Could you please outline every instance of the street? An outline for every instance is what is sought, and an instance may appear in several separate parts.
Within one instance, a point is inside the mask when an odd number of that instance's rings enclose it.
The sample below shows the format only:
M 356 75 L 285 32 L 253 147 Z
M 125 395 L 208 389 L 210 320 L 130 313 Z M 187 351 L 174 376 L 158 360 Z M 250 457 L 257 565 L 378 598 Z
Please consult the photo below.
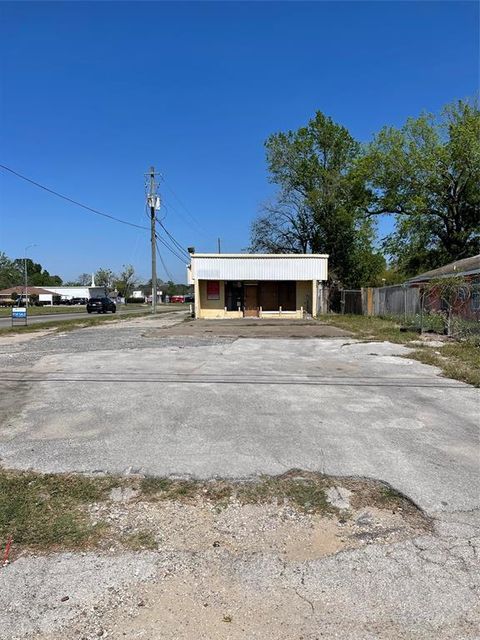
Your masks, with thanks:
M 30 314 L 28 317 L 28 325 L 39 323 L 56 322 L 67 320 L 82 320 L 82 319 L 99 317 L 99 314 L 89 314 L 85 311 L 79 311 L 81 312 L 62 313 L 58 313 L 35 315 Z M 138 308 L 130 309 L 126 307 L 117 307 L 117 311 L 116 314 L 105 314 L 109 317 L 112 316 L 139 313 L 139 314 L 148 312 L 148 308 Z M 0 328 L 8 328 L 12 327 L 12 321 L 10 316 L 6 317 L 0 317 Z M 21 326 L 21 321 L 15 320 L 15 327 Z

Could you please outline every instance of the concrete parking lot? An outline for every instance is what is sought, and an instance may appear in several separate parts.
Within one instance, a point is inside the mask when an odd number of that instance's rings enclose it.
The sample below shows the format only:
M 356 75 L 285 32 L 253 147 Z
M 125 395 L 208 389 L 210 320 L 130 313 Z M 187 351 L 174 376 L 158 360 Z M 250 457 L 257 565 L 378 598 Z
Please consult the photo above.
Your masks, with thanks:
M 397 356 L 409 353 L 404 347 L 387 343 L 359 343 L 347 337 L 327 338 L 236 338 L 233 329 L 225 337 L 211 325 L 208 336 L 203 332 L 209 321 L 158 327 L 148 318 L 129 325 L 95 328 L 33 340 L 4 355 L 4 383 L 15 387 L 14 411 L 1 427 L 1 455 L 4 466 L 39 470 L 124 473 L 133 469 L 145 474 L 242 477 L 264 473 L 276 474 L 295 467 L 328 473 L 372 477 L 387 481 L 429 512 L 475 508 L 477 497 L 472 478 L 478 478 L 478 391 L 465 384 L 440 377 L 435 369 Z M 290 335 L 310 325 L 273 327 Z M 313 324 L 312 331 L 316 336 L 323 328 Z
M 2 423 L 0 429 L 0 454 L 3 467 L 51 472 L 133 473 L 205 478 L 218 477 L 241 478 L 259 474 L 277 474 L 295 468 L 343 476 L 358 476 L 382 480 L 412 499 L 435 522 L 435 533 L 422 541 L 375 547 L 297 565 L 283 568 L 290 582 L 302 578 L 314 615 L 305 627 L 303 638 L 319 638 L 323 614 L 329 638 L 478 638 L 478 549 L 480 530 L 479 505 L 479 390 L 440 376 L 436 369 L 408 359 L 408 348 L 387 343 L 362 343 L 343 332 L 314 323 L 273 325 L 182 322 L 184 314 L 176 313 L 159 319 L 143 318 L 131 322 L 33 338 L 25 342 L 3 338 L 0 346 Z M 273 588 L 278 607 L 283 603 L 275 558 L 244 557 L 238 564 L 225 560 L 240 590 L 247 584 L 246 603 L 255 584 L 263 595 Z M 358 607 L 358 627 L 351 616 L 341 623 L 344 608 Z M 142 581 L 158 574 L 158 557 L 145 571 Z M 195 568 L 195 580 L 205 580 L 205 568 Z M 182 555 L 182 576 L 190 575 Z M 252 632 L 248 637 L 270 637 Z

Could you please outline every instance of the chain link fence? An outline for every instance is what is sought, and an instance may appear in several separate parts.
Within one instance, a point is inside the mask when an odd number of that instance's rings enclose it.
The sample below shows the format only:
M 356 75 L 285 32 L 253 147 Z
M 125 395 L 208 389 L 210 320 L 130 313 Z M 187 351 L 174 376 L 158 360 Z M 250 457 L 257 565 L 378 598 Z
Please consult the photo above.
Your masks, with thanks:
M 423 332 L 433 332 L 447 335 L 458 339 L 471 338 L 480 343 L 480 280 L 468 280 L 458 277 L 441 278 L 417 285 L 408 284 L 358 289 L 345 289 L 331 288 L 328 297 L 328 310 L 335 313 L 367 315 L 393 319 L 407 329 Z
M 457 338 L 474 338 L 480 343 L 480 282 L 455 277 L 434 280 L 422 287 L 420 291 L 421 301 L 421 309 L 420 326 L 423 331 L 433 331 Z

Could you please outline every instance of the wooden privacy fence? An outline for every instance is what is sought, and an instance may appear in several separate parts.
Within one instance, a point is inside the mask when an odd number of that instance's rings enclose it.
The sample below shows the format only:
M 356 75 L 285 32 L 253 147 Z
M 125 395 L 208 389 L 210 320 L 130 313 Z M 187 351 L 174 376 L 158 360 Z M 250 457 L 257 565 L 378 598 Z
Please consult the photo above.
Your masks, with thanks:
M 400 285 L 381 287 L 371 287 L 359 289 L 340 289 L 332 287 L 328 290 L 328 311 L 336 313 L 364 315 L 387 316 L 412 316 L 421 312 L 421 294 L 419 289 Z
M 363 309 L 362 290 L 345 290 L 345 289 L 341 291 L 340 305 L 341 303 L 341 313 L 348 314 L 363 314 Z
M 383 287 L 375 288 L 367 288 L 362 290 L 362 299 L 366 298 L 363 307 L 365 315 L 386 316 L 399 316 L 403 315 L 407 317 L 421 313 L 421 296 L 420 289 L 399 285 Z

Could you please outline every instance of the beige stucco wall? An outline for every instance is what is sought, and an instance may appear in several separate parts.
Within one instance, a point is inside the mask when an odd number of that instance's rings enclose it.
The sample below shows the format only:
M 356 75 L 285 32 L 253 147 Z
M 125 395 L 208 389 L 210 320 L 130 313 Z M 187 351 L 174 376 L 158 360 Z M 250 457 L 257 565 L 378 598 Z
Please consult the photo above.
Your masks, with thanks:
M 244 313 L 236 311 L 225 311 L 225 290 L 224 281 L 219 281 L 220 289 L 220 296 L 218 300 L 207 300 L 207 280 L 197 280 L 195 283 L 195 309 L 197 318 L 211 319 L 232 318 L 242 318 Z M 284 312 L 280 315 L 275 312 L 264 312 L 260 315 L 264 317 L 299 318 L 303 318 L 302 311 L 312 313 L 312 303 L 315 307 L 314 299 L 315 283 L 310 281 L 297 281 L 296 286 L 296 312 Z
M 220 296 L 218 300 L 209 300 L 207 297 L 207 280 L 198 280 L 199 304 L 197 313 L 197 317 L 204 318 L 225 318 L 225 313 L 224 309 L 225 305 L 225 292 L 224 281 L 219 281 Z
M 278 319 L 303 319 L 303 313 L 300 309 L 295 311 L 284 311 L 280 312 L 272 311 L 261 311 L 259 317 L 263 318 Z
M 203 310 L 223 310 L 225 306 L 225 292 L 224 281 L 219 281 L 219 290 L 220 296 L 218 300 L 209 300 L 207 297 L 207 280 L 199 280 L 200 300 L 200 305 Z
M 318 281 L 314 280 L 312 282 L 312 310 L 311 312 L 313 317 L 316 317 L 318 313 L 317 305 L 318 301 L 317 297 L 318 291 Z
M 297 281 L 296 294 L 296 307 L 298 311 L 302 306 L 305 311 L 311 313 L 312 301 L 312 281 Z

